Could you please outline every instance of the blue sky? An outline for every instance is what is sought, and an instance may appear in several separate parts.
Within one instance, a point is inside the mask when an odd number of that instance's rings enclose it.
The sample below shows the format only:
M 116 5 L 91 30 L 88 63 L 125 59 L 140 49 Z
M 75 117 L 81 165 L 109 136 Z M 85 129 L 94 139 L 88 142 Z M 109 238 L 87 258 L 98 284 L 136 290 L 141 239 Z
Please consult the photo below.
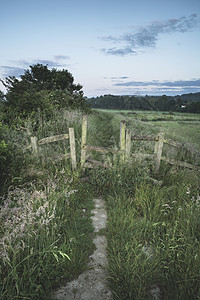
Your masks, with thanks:
M 94 0 L 17 0 L 0 0 L 1 13 L 0 24 L 0 79 L 10 75 L 18 76 L 23 74 L 30 65 L 38 63 L 48 64 L 49 68 L 66 69 L 74 76 L 75 82 L 82 85 L 86 97 L 108 94 L 123 95 L 141 94 L 158 95 L 164 94 L 173 95 L 200 91 L 200 0 L 194 0 Z M 5 91 L 4 86 L 0 82 L 0 89 Z

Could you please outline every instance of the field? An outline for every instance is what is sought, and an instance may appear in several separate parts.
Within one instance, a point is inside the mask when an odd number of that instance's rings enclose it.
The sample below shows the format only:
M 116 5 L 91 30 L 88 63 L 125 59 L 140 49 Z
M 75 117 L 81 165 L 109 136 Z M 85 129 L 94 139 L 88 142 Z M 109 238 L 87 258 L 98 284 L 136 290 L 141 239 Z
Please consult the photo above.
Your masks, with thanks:
M 111 110 L 98 110 L 98 111 L 114 113 L 125 119 L 128 123 L 131 130 L 134 129 L 134 124 L 137 129 L 139 122 L 143 128 L 149 128 L 149 131 L 158 132 L 163 129 L 167 137 L 186 144 L 191 144 L 194 148 L 200 149 L 200 114 L 178 113 L 163 112 L 141 111 L 131 111 L 123 110 L 119 111 Z M 152 131 L 150 128 L 152 126 Z
M 109 284 L 115 299 L 123 300 L 130 299 L 156 299 L 151 292 L 156 288 L 161 299 L 200 299 L 200 249 L 200 173 L 198 169 L 192 170 L 161 162 L 159 173 L 155 173 L 151 161 L 136 160 L 132 159 L 124 163 L 120 162 L 118 155 L 101 155 L 91 151 L 91 158 L 98 159 L 112 163 L 112 168 L 97 167 L 83 171 L 80 166 L 81 124 L 82 115 L 78 112 L 55 111 L 53 118 L 49 120 L 40 117 L 36 120 L 27 120 L 24 131 L 15 131 L 5 128 L 6 143 L 14 145 L 10 171 L 10 180 L 4 181 L 7 188 L 1 201 L 0 251 L 2 262 L 0 271 L 1 285 L 1 299 L 47 299 L 50 292 L 63 282 L 73 279 L 86 268 L 88 257 L 94 249 L 91 239 L 94 235 L 90 217 L 90 213 L 93 206 L 92 198 L 100 195 L 105 199 L 108 216 L 108 221 L 106 234 L 108 242 L 108 258 Z M 163 153 L 199 166 L 198 154 L 200 150 L 200 115 L 134 111 L 110 111 L 94 110 L 88 117 L 88 144 L 98 146 L 119 147 L 120 120 L 126 120 L 126 126 L 133 134 L 149 136 L 155 136 L 163 129 L 167 138 L 184 143 L 184 147 L 178 151 L 165 147 Z M 67 151 L 69 147 L 63 142 L 44 148 L 37 158 L 29 151 L 21 150 L 28 146 L 31 135 L 36 135 L 39 139 L 51 135 L 66 133 L 69 127 L 74 127 L 76 139 L 78 170 L 71 172 L 69 162 L 65 161 L 58 162 L 45 159 L 53 152 L 54 156 Z M 154 153 L 154 143 L 142 141 L 132 142 L 131 152 Z

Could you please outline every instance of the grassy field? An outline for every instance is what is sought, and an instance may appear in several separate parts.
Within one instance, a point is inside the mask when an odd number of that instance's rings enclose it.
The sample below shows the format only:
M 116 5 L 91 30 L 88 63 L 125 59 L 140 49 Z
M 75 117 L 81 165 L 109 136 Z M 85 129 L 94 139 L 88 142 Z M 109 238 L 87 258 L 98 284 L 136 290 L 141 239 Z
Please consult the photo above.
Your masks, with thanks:
M 200 249 L 200 175 L 199 171 L 193 171 L 162 163 L 158 174 L 154 174 L 151 161 L 137 161 L 131 160 L 123 164 L 120 163 L 118 155 L 102 155 L 92 152 L 90 154 L 91 158 L 112 162 L 113 168 L 96 168 L 83 172 L 79 166 L 76 172 L 72 172 L 68 161 L 55 162 L 48 159 L 53 152 L 53 156 L 69 151 L 69 145 L 63 142 L 59 142 L 49 147 L 45 147 L 38 157 L 34 157 L 31 152 L 22 150 L 29 144 L 31 135 L 36 135 L 39 139 L 51 135 L 66 133 L 69 127 L 74 127 L 76 139 L 77 159 L 80 163 L 81 127 L 81 113 L 62 111 L 55 113 L 50 121 L 38 116 L 38 120 L 27 120 L 25 125 L 26 130 L 20 131 L 5 129 L 5 143 L 14 145 L 10 171 L 12 176 L 12 168 L 19 171 L 6 185 L 8 189 L 1 198 L 0 217 L 0 250 L 1 262 L 0 271 L 1 299 L 47 299 L 50 292 L 63 282 L 73 279 L 86 268 L 88 257 L 94 248 L 92 241 L 94 235 L 90 217 L 94 196 L 100 195 L 105 198 L 108 215 L 107 236 L 108 241 L 109 283 L 115 299 L 123 300 L 155 299 L 152 295 L 152 287 L 156 287 L 160 293 L 161 299 L 200 299 Z M 88 116 L 88 144 L 107 147 L 119 147 L 120 120 L 126 119 L 126 126 L 135 134 L 156 135 L 163 127 L 168 138 L 186 142 L 191 148 L 199 149 L 199 115 L 157 113 L 153 112 L 103 111 L 95 111 Z M 132 152 L 152 152 L 154 144 L 150 143 L 138 142 L 132 144 Z M 79 178 L 89 176 L 89 181 L 83 184 Z M 179 121 L 189 125 L 181 125 Z
M 197 149 L 200 150 L 200 114 L 178 113 L 163 112 L 141 111 L 134 111 L 118 110 L 120 111 L 112 110 L 97 110 L 104 112 L 108 112 L 119 115 L 121 119 L 125 119 L 128 125 L 128 128 L 134 132 L 141 129 L 137 127 L 142 127 L 144 132 L 145 128 L 148 133 L 158 132 L 163 129 L 167 138 L 170 138 L 183 143 L 190 144 Z

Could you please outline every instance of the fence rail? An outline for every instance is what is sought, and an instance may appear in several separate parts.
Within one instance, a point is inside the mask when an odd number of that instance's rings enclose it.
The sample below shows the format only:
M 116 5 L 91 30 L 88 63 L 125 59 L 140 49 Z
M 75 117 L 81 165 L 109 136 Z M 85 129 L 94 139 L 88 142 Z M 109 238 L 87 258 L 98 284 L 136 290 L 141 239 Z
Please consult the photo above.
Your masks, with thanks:
M 184 167 L 191 169 L 199 169 L 198 167 L 186 162 L 182 161 L 178 161 L 174 159 L 163 156 L 163 148 L 164 144 L 177 148 L 183 147 L 182 143 L 169 139 L 165 138 L 163 130 L 156 136 L 132 135 L 130 129 L 126 129 L 126 122 L 121 120 L 120 125 L 120 137 L 119 148 L 102 147 L 93 145 L 87 145 L 87 126 L 88 122 L 86 114 L 85 116 L 84 114 L 82 122 L 81 152 L 80 164 L 82 168 L 88 167 L 91 168 L 95 165 L 101 166 L 106 168 L 111 167 L 111 164 L 106 163 L 102 162 L 89 158 L 88 153 L 94 151 L 103 154 L 109 153 L 116 154 L 118 153 L 120 158 L 121 163 L 125 162 L 132 158 L 139 159 L 139 160 L 149 158 L 147 159 L 152 159 L 153 163 L 152 163 L 154 171 L 157 172 L 159 171 L 161 160 L 173 165 Z M 76 171 L 77 167 L 74 128 L 69 128 L 69 133 L 54 136 L 46 137 L 42 139 L 38 140 L 36 136 L 31 136 L 31 144 L 26 148 L 28 149 L 32 148 L 33 153 L 37 156 L 40 150 L 40 146 L 50 143 L 59 141 L 63 141 L 69 139 L 70 149 L 70 153 L 62 154 L 53 159 L 58 160 L 66 159 L 70 158 L 71 162 L 72 169 Z M 131 143 L 136 140 L 140 141 L 153 142 L 155 143 L 154 148 L 154 153 L 151 154 L 147 153 L 131 153 Z M 192 151 L 196 155 L 200 157 L 200 153 L 195 150 Z
M 77 167 L 76 156 L 75 141 L 74 128 L 69 128 L 69 134 L 64 134 L 53 136 L 47 137 L 40 140 L 35 136 L 31 137 L 31 144 L 26 148 L 28 149 L 32 148 L 33 153 L 38 156 L 40 149 L 39 145 L 40 146 L 54 142 L 61 141 L 65 141 L 63 140 L 69 139 L 70 147 L 70 153 L 62 154 L 58 156 L 55 158 L 53 159 L 57 161 L 70 158 L 71 160 L 72 171 L 73 169 L 74 171 Z
M 163 149 L 164 144 L 168 144 L 170 146 L 178 148 L 182 147 L 183 145 L 182 143 L 169 139 L 165 138 L 163 130 L 156 136 L 132 135 L 130 130 L 126 128 L 126 122 L 121 120 L 120 127 L 120 138 L 119 149 L 109 148 L 90 145 L 87 145 L 87 117 L 85 114 L 83 117 L 82 128 L 81 151 L 81 167 L 93 167 L 93 165 L 97 165 L 101 166 L 108 167 L 108 165 L 104 163 L 94 160 L 87 158 L 87 151 L 94 151 L 102 153 L 119 153 L 120 157 L 120 161 L 123 162 L 131 158 L 142 159 L 149 158 L 153 160 L 153 167 L 155 172 L 159 171 L 161 160 L 165 161 L 170 164 L 174 165 L 188 168 L 193 169 L 199 169 L 193 165 L 186 162 L 180 161 L 170 158 L 168 158 L 162 155 Z M 131 153 L 131 142 L 136 140 L 143 141 L 151 142 L 155 142 L 154 150 L 154 154 L 140 153 Z
M 81 149 L 81 165 L 83 168 L 88 167 L 92 168 L 95 165 L 106 167 L 109 167 L 109 165 L 96 160 L 90 159 L 87 156 L 87 152 L 90 151 L 95 151 L 103 154 L 106 153 L 119 153 L 120 155 L 120 160 L 123 161 L 125 160 L 126 150 L 126 138 L 125 121 L 122 121 L 120 125 L 120 149 L 105 147 L 96 146 L 87 144 L 87 116 L 85 115 L 83 117 L 82 124 L 82 128 Z
M 42 139 L 38 141 L 38 145 L 41 145 L 53 142 L 64 140 L 69 138 L 69 134 L 61 134 L 63 135 L 58 135 L 45 138 Z

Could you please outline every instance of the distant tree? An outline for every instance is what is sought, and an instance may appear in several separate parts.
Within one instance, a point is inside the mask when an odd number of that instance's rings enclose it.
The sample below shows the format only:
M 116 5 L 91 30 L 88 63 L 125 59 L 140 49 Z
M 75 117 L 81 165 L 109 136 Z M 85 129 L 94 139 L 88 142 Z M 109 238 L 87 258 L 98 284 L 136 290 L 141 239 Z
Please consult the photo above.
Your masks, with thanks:
M 177 104 L 180 108 L 183 104 L 183 102 L 181 98 L 179 97 L 176 102 L 177 102 Z
M 158 100 L 156 103 L 156 106 L 157 110 L 164 111 L 168 111 L 170 108 L 169 101 L 166 95 L 162 95 Z
M 184 112 L 195 113 L 200 113 L 200 102 L 193 102 L 189 104 L 183 109 Z
M 25 117 L 35 112 L 39 109 L 42 111 L 49 112 L 56 107 L 61 108 L 75 108 L 84 110 L 89 107 L 83 96 L 82 86 L 79 84 L 74 84 L 74 79 L 71 73 L 66 70 L 58 70 L 54 68 L 50 71 L 48 67 L 41 64 L 32 65 L 18 80 L 15 76 L 6 77 L 5 80 L 1 80 L 7 90 L 5 105 L 5 110 L 9 119 L 16 115 L 21 117 Z

